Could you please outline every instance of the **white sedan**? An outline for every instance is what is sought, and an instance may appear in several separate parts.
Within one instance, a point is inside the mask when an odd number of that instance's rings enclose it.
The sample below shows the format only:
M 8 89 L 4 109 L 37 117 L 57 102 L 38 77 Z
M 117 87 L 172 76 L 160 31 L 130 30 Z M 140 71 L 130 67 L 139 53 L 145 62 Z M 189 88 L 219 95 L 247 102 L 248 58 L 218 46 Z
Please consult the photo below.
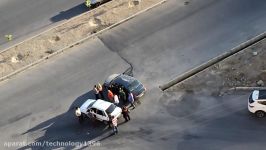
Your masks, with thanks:
M 83 120 L 84 117 L 94 118 L 107 124 L 110 119 L 109 117 L 112 116 L 115 118 L 119 118 L 121 116 L 122 110 L 121 108 L 114 105 L 114 104 L 100 99 L 96 100 L 92 99 L 89 99 L 85 102 L 84 102 L 80 108 L 82 120 Z

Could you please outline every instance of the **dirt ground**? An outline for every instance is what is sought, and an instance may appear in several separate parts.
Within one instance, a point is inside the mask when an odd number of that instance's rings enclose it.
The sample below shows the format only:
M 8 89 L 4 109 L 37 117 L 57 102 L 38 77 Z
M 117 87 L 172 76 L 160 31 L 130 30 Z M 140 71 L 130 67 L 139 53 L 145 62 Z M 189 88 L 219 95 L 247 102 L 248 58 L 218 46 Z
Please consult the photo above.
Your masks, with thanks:
M 241 51 L 214 65 L 193 76 L 178 84 L 168 90 L 169 92 L 174 91 L 186 92 L 199 93 L 204 93 L 208 95 L 218 96 L 226 93 L 231 89 L 237 87 L 264 87 L 266 83 L 266 39 L 263 40 Z
M 161 1 L 162 0 L 116 0 L 108 3 L 104 5 L 90 11 L 65 23 L 34 38 L 24 42 L 23 43 L 11 48 L 4 52 L 0 53 L 0 78 L 13 72 L 21 68 L 39 60 L 57 51 L 93 34 L 124 19 Z

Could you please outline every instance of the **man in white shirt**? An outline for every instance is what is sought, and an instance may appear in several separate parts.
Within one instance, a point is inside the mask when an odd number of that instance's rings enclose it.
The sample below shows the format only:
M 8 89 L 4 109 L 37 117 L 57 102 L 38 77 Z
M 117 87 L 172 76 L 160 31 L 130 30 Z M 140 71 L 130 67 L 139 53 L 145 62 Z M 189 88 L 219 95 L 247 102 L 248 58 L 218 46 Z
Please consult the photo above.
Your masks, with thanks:
M 117 95 L 114 95 L 114 101 L 115 105 L 118 105 L 119 103 L 119 99 Z
M 83 119 L 83 117 L 81 111 L 79 107 L 75 107 L 75 114 L 78 118 L 80 123 L 82 123 Z

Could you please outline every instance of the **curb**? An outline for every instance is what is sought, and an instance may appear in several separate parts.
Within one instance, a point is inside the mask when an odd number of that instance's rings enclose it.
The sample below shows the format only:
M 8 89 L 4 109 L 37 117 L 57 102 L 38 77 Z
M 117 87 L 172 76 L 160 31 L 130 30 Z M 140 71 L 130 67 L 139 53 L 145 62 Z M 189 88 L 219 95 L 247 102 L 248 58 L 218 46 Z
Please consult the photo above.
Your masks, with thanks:
M 235 91 L 240 90 L 244 91 L 255 90 L 266 90 L 266 87 L 233 87 L 235 88 L 231 88 L 226 91 Z
M 230 56 L 235 54 L 244 49 L 265 38 L 266 36 L 266 32 L 265 32 L 261 34 L 256 36 L 253 38 L 245 42 L 244 42 L 228 51 L 214 58 L 213 58 L 197 67 L 194 68 L 178 76 L 172 80 L 166 83 L 159 86 L 159 88 L 163 91 L 182 81 L 183 81 L 188 78 L 198 73 L 215 64 L 225 59 Z
M 3 49 L 3 50 L 0 51 L 0 54 L 6 51 L 7 51 L 12 48 L 21 44 L 34 38 L 39 36 L 40 35 L 50 31 L 56 28 L 69 22 L 77 18 L 90 13 L 94 10 L 96 9 L 89 9 L 88 7 L 88 11 L 85 12 L 80 14 L 65 21 L 59 24 L 54 26 L 39 33 L 35 35 L 28 38 L 26 38 L 23 40 L 13 45 Z M 108 4 L 110 2 L 106 2 L 108 3 L 105 3 L 101 5 L 98 7 L 97 8 L 103 7 L 104 6 Z
M 65 51 L 66 49 L 71 48 L 84 42 L 85 41 L 98 35 L 119 25 L 133 18 L 134 18 L 139 15 L 155 7 L 166 2 L 168 0 L 163 0 L 145 9 L 140 11 L 135 14 L 128 17 L 112 25 L 97 32 L 74 43 L 59 50 L 58 50 L 51 54 L 30 64 L 19 69 L 7 75 L 0 78 L 0 82 L 5 80 L 21 72 L 25 71 L 25 70 L 30 68 L 44 61 L 45 60 L 50 58 L 56 55 Z M 41 34 L 38 34 L 28 39 L 10 47 L 8 49 L 4 49 L 6 50 L 0 52 L 0 54 L 6 51 L 10 48 L 14 47 L 26 41 L 34 38 L 35 37 L 39 36 Z M 48 32 L 49 31 L 59 26 L 58 24 L 58 26 L 54 27 L 43 32 L 42 33 Z M 75 17 L 69 20 L 68 21 L 61 24 L 60 25 L 62 25 L 66 23 L 75 18 L 80 17 L 78 16 Z M 85 14 L 86 14 L 90 12 L 90 11 L 86 13 Z M 83 15 L 85 15 L 84 14 L 80 14 Z
M 226 94 L 232 94 L 233 92 L 240 91 L 245 91 L 245 92 L 249 91 L 250 92 L 254 90 L 266 90 L 266 87 L 232 87 L 234 88 L 230 88 L 222 91 L 221 90 L 219 96 L 222 96 Z

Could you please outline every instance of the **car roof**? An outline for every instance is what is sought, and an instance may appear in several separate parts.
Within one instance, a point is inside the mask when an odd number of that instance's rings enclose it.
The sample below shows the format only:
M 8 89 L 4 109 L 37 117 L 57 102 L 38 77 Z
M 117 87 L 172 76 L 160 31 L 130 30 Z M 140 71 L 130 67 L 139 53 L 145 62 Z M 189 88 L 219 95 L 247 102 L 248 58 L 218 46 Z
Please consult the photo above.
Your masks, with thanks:
M 122 85 L 126 87 L 128 87 L 130 84 L 131 83 L 136 80 L 136 79 L 130 76 L 121 74 L 122 75 L 117 76 L 114 81 L 114 82 Z
M 94 105 L 93 103 L 92 107 L 97 109 L 100 110 L 106 110 L 112 103 L 99 99 L 98 100 L 97 99 L 95 103 L 94 101 Z

